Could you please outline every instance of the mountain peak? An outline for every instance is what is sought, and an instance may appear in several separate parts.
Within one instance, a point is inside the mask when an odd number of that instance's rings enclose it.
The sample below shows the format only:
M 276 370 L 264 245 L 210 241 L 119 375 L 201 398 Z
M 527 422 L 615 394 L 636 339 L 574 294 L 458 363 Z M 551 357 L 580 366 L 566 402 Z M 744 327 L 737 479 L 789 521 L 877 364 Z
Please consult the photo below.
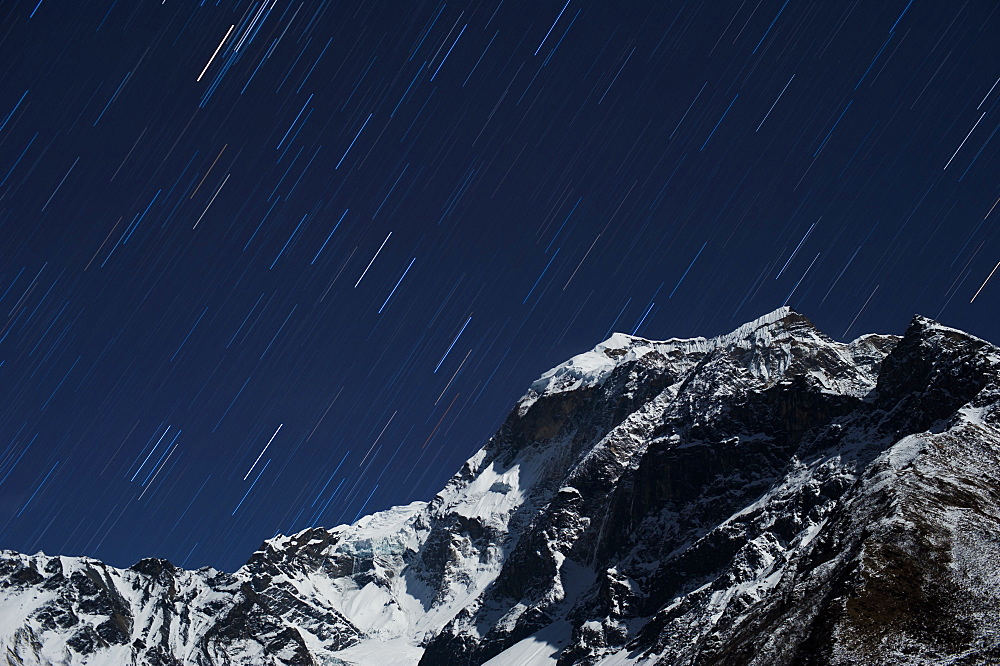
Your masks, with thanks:
M 742 340 L 755 340 L 759 344 L 770 344 L 773 340 L 787 338 L 830 341 L 830 338 L 818 330 L 808 318 L 788 306 L 783 306 L 740 326 L 732 332 L 712 338 L 716 346 L 725 346 L 737 343 Z
M 1000 533 L 1000 509 L 992 489 L 1000 487 L 1000 351 L 989 343 L 917 316 L 902 337 L 869 334 L 849 343 L 833 341 L 792 308 L 782 307 L 718 337 L 653 341 L 620 333 L 543 374 L 489 442 L 471 457 L 433 500 L 388 509 L 332 529 L 316 528 L 270 539 L 237 572 L 187 571 L 153 557 L 121 570 L 91 559 L 0 552 L 0 649 L 12 663 L 210 664 L 286 666 L 305 663 L 433 665 L 445 663 L 536 664 L 669 664 L 830 663 L 951 663 L 993 663 L 1000 657 L 993 634 L 1000 623 L 1000 548 L 991 536 Z
M 726 336 L 735 337 L 742 333 L 755 330 L 763 326 L 778 323 L 789 323 L 800 320 L 808 321 L 805 317 L 794 310 L 789 306 L 785 305 L 745 323 Z
M 777 340 L 792 339 L 832 342 L 828 337 L 818 331 L 809 319 L 787 306 L 782 306 L 747 323 L 728 333 L 714 337 L 674 338 L 658 341 L 618 332 L 588 351 L 577 355 L 545 372 L 531 384 L 528 391 L 518 402 L 518 412 L 523 415 L 542 396 L 572 391 L 601 385 L 618 366 L 635 361 L 652 352 L 658 352 L 666 357 L 675 359 L 681 366 L 687 367 L 694 358 L 715 349 L 733 346 L 768 346 Z
M 961 330 L 946 326 L 936 320 L 922 315 L 915 314 L 908 325 L 903 337 L 916 336 L 922 336 L 926 337 L 928 333 L 936 333 L 955 338 L 961 338 L 982 343 L 988 343 L 980 338 Z

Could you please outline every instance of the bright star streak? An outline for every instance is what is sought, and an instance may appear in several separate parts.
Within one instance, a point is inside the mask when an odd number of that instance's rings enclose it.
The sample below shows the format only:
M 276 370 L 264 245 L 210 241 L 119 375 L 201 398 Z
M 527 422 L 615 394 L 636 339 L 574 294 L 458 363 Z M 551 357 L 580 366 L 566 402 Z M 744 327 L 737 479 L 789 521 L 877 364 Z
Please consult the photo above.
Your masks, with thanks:
M 192 228 L 192 229 L 196 228 L 205 215 L 228 180 L 231 175 L 232 174 L 228 174 L 218 189 Z
M 815 227 L 819 220 L 812 224 L 798 244 L 795 249 L 776 276 L 775 279 L 778 279 L 798 252 L 802 245 L 808 237 L 813 229 Z
M 977 291 L 970 301 L 971 304 L 976 298 L 985 286 L 989 280 L 997 270 L 1000 266 L 1000 262 L 999 261 L 981 286 Z
M 207 71 L 215 57 L 221 49 L 223 45 L 228 38 L 235 26 L 236 25 L 231 25 L 229 29 L 223 39 L 219 44 L 215 51 L 212 55 L 202 71 L 197 78 L 196 81 L 199 82 Z
M 771 106 L 768 111 L 765 115 L 758 127 L 755 131 L 755 133 L 759 131 L 762 126 L 767 119 L 769 115 L 776 105 L 785 91 L 788 87 L 793 79 L 795 75 L 793 74 Z
M 844 335 L 845 337 L 866 307 L 870 301 L 877 291 L 880 285 L 876 285 L 876 286 L 872 293 L 865 302 L 857 314 L 848 327 L 845 331 Z
M 371 260 L 359 279 L 354 286 L 357 287 L 360 283 L 360 282 L 368 271 L 382 249 L 392 234 L 390 231 L 386 238 Z
M 679 287 L 683 280 L 691 269 L 698 258 L 707 245 L 707 242 L 704 242 L 702 246 L 682 276 L 671 292 L 667 299 L 672 298 L 673 295 Z
M 567 1 L 557 17 L 536 50 L 533 55 L 537 56 L 539 51 L 540 51 L 546 40 L 565 11 L 569 4 L 570 0 Z
M 967 135 L 963 140 L 946 164 L 943 168 L 945 171 L 956 156 L 983 118 L 985 117 L 986 113 L 984 112 Z
M 379 310 L 377 314 L 381 314 L 383 310 L 402 281 L 403 280 L 415 261 L 415 256 L 411 261 L 407 268 L 399 279 L 387 298 Z
M 244 478 L 246 480 L 253 469 L 262 457 L 264 453 L 267 449 L 280 430 L 284 426 L 281 423 L 269 441 L 251 467 L 248 471 Z
M 373 114 L 370 114 L 359 130 L 355 137 L 336 166 L 335 165 L 335 170 L 340 168 L 339 167 L 342 163 L 365 127 L 370 120 Z
M 240 507 L 254 487 L 256 483 L 262 475 L 271 461 L 271 459 L 269 459 L 256 478 L 242 498 L 237 506 L 234 510 L 231 515 L 235 515 L 236 512 Z
M 471 314 L 468 319 L 451 344 L 435 368 L 433 373 L 436 373 L 439 368 L 446 358 L 465 329 L 471 321 Z
M 168 425 L 166 429 L 152 449 L 151 448 L 150 452 L 136 471 L 130 481 L 134 481 L 136 477 L 156 449 L 167 433 L 170 429 L 172 427 Z

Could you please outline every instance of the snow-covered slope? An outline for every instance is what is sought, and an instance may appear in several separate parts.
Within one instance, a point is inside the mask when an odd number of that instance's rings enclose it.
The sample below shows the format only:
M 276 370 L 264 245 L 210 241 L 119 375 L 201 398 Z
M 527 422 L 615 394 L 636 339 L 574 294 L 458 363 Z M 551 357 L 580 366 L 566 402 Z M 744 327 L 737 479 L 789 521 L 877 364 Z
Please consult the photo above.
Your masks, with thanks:
M 86 558 L 0 553 L 0 659 L 12 664 L 731 664 L 970 664 L 999 659 L 1000 565 L 1000 349 L 976 338 L 917 316 L 902 337 L 869 334 L 849 343 L 834 342 L 796 312 L 784 307 L 723 336 L 657 342 L 619 334 L 541 375 L 498 430 L 433 499 L 377 513 L 333 529 L 316 528 L 267 541 L 238 572 L 185 571 L 151 558 L 123 571 Z

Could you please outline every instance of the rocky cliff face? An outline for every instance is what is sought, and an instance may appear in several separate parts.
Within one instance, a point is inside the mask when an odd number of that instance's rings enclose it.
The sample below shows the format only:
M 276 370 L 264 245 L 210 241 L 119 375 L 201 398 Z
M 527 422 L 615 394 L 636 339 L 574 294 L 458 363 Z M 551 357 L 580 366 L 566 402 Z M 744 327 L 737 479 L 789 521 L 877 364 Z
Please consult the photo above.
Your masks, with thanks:
M 798 313 L 782 308 L 721 337 L 655 342 L 620 334 L 542 375 L 522 398 L 495 436 L 471 458 L 434 499 L 378 513 L 347 525 L 268 540 L 235 574 L 181 570 L 152 558 L 123 571 L 87 558 L 0 554 L 0 658 L 11 664 L 633 664 L 978 664 L 1000 660 L 1000 349 L 974 337 L 917 316 L 902 337 L 869 335 L 848 343 L 833 342 Z

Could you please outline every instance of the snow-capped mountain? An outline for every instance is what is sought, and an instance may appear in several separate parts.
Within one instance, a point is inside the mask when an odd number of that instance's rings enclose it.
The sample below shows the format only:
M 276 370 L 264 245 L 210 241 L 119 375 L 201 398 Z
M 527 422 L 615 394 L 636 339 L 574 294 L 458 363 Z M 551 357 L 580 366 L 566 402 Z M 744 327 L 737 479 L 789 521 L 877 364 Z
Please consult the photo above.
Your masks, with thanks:
M 88 558 L 0 553 L 0 659 L 9 664 L 561 664 L 1000 664 L 1000 348 L 918 316 L 901 336 L 867 335 L 848 343 L 835 342 L 789 308 L 782 308 L 720 337 L 654 341 L 618 334 L 540 376 L 497 432 L 431 501 L 393 508 L 332 529 L 315 528 L 269 540 L 236 573 L 180 570 L 164 560 L 146 559 L 124 571 Z

